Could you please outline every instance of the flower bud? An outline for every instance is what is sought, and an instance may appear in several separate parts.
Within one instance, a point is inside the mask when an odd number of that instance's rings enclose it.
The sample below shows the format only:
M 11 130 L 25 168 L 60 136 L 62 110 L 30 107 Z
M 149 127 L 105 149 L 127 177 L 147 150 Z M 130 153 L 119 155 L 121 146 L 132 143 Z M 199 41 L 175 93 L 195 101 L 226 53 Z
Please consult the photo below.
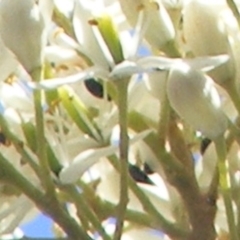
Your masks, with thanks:
M 14 53 L 20 62 L 29 73 L 35 68 L 41 66 L 42 57 L 43 35 L 44 23 L 38 7 L 35 5 L 34 0 L 26 0 L 22 1 L 10 0 L 2 0 L 0 3 L 0 34 L 3 40 L 5 45 Z
M 183 30 L 184 38 L 189 49 L 196 56 L 210 56 L 222 54 L 227 54 L 231 56 L 231 60 L 214 70 L 210 74 L 215 81 L 219 83 L 222 83 L 227 80 L 233 79 L 235 76 L 235 68 L 233 58 L 233 53 L 235 50 L 231 49 L 229 32 L 228 27 L 236 22 L 231 12 L 226 17 L 225 14 L 228 9 L 225 1 L 221 0 L 217 1 L 213 0 L 207 1 L 198 0 L 194 0 L 189 2 L 184 8 L 183 23 Z M 227 18 L 231 18 L 230 22 Z M 228 21 L 229 23 L 225 22 Z
M 205 75 L 201 72 L 190 68 L 187 64 L 183 63 L 179 63 L 174 66 L 170 71 L 167 83 L 167 93 L 170 104 L 174 110 L 178 113 L 180 117 L 196 130 L 201 131 L 203 135 L 211 139 L 215 139 L 226 131 L 228 125 L 227 118 L 221 110 L 221 103 L 220 98 L 217 91 L 211 78 Z

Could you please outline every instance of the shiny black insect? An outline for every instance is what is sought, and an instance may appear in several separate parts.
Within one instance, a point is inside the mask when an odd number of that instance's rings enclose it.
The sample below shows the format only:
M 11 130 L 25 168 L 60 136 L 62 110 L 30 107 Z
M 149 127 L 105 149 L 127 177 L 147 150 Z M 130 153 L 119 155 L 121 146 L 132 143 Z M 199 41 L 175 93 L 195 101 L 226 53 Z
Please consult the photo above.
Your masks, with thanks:
M 91 78 L 84 81 L 85 86 L 90 93 L 94 96 L 98 98 L 103 98 L 104 96 L 104 90 L 102 85 L 98 79 Z M 111 101 L 111 98 L 108 94 L 107 96 L 107 100 L 110 101 Z
M 154 184 L 145 172 L 140 169 L 140 168 L 134 165 L 130 164 L 129 165 L 129 172 L 131 177 L 137 182 L 144 183 L 152 185 Z

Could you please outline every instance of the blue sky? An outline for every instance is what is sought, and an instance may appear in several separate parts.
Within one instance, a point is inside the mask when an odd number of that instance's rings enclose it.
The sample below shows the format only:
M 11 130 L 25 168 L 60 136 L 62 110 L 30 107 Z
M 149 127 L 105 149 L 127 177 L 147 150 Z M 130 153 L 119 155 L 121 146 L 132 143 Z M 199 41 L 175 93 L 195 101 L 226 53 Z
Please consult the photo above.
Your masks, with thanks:
M 54 237 L 51 230 L 52 226 L 51 222 L 52 223 L 51 219 L 44 215 L 40 214 L 34 219 L 30 222 L 21 226 L 21 228 L 25 235 L 29 237 L 46 237 L 44 238 L 50 237 Z

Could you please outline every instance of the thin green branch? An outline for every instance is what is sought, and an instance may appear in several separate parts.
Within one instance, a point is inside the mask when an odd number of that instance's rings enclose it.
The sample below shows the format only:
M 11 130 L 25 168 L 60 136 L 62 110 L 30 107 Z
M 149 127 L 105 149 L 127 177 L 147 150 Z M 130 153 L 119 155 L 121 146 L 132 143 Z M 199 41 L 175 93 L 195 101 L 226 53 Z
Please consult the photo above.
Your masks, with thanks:
M 41 211 L 49 215 L 65 232 L 69 237 L 72 240 L 80 239 L 85 240 L 92 240 L 83 230 L 76 222 L 65 210 L 60 204 L 53 203 L 44 193 L 37 188 L 31 183 L 18 171 L 9 162 L 0 152 L 0 181 L 7 184 L 11 185 L 17 188 L 24 194 L 32 200 Z
M 40 180 L 40 168 L 38 164 L 34 161 L 25 149 L 22 141 L 17 138 L 11 131 L 6 121 L 2 115 L 0 115 L 0 125 L 3 132 L 7 138 L 11 141 L 18 152 L 22 157 L 29 165 L 34 171 L 39 178 Z
M 160 114 L 158 124 L 158 129 L 159 143 L 161 146 L 165 146 L 167 134 L 168 134 L 168 128 L 170 113 L 170 106 L 167 97 L 166 93 L 164 93 L 164 96 L 162 96 L 160 107 Z M 166 83 L 166 79 L 164 84 L 163 88 L 165 88 Z
M 189 171 L 188 168 L 171 154 L 172 153 L 166 151 L 165 144 L 159 145 L 159 135 L 153 132 L 143 139 L 144 141 L 150 148 L 159 160 L 159 162 L 163 168 L 168 181 L 171 185 L 175 187 L 181 196 L 188 214 L 190 223 L 192 228 L 189 240 L 190 239 L 198 240 L 202 235 L 204 239 L 214 239 L 215 235 L 215 232 L 213 223 L 216 211 L 216 207 L 208 201 L 208 196 L 200 192 L 200 190 L 194 174 Z M 129 126 L 136 131 L 140 132 L 148 128 L 148 126 L 140 114 L 135 112 L 131 112 L 129 116 Z
M 42 178 L 41 179 L 45 188 L 46 192 L 48 196 L 51 196 L 52 200 L 53 200 L 57 201 L 54 184 L 51 178 L 51 172 L 49 164 L 47 157 L 47 151 L 45 138 L 44 131 L 45 133 L 44 126 L 44 118 L 42 106 L 43 92 L 43 90 L 37 89 L 35 90 L 34 91 L 34 97 L 35 117 L 36 125 L 37 147 L 37 154 L 39 162 L 41 169 Z M 42 80 L 43 69 L 40 67 L 34 70 L 31 74 L 33 81 L 38 82 Z
M 128 172 L 128 145 L 129 147 L 128 130 L 127 104 L 128 96 L 128 79 L 121 79 L 116 82 L 118 97 L 118 107 L 119 115 L 120 137 L 120 144 L 119 148 L 120 156 L 120 196 L 119 203 L 117 207 L 118 212 L 117 217 L 116 227 L 113 240 L 120 240 L 121 238 L 124 222 L 125 214 L 128 202 L 129 201 L 128 196 L 128 177 L 129 179 Z
M 220 136 L 219 138 L 214 141 L 218 157 L 218 162 L 219 180 L 220 188 L 223 198 L 225 206 L 227 218 L 228 225 L 231 238 L 231 240 L 239 240 L 239 237 L 237 233 L 237 230 L 234 217 L 234 213 L 233 209 L 231 191 L 230 180 L 230 176 L 229 176 L 227 158 L 226 146 L 225 141 L 223 136 Z
M 164 233 L 165 233 L 174 238 L 179 237 L 179 239 L 185 239 L 188 233 L 188 231 L 184 229 L 180 228 L 176 225 L 170 222 L 164 217 L 158 211 L 146 195 L 142 191 L 137 185 L 130 177 L 129 180 L 129 186 L 136 196 L 141 203 L 146 212 L 148 213 L 152 220 L 155 225 L 159 226 L 160 229 L 164 231 Z M 119 166 L 117 157 L 113 155 L 113 156 L 108 157 L 108 158 L 115 169 L 120 172 L 120 166 Z
M 80 182 L 81 189 L 82 189 L 90 207 L 94 210 L 100 219 L 102 220 L 106 219 L 110 217 L 117 217 L 116 205 L 107 201 L 102 201 L 99 197 L 95 195 L 95 191 L 85 183 L 84 182 Z M 153 228 L 160 230 L 162 230 L 157 223 L 153 223 L 152 218 L 149 214 L 144 213 L 133 210 L 127 209 L 126 212 L 125 219 L 130 222 L 138 225 Z M 117 158 L 115 161 L 118 162 Z
M 87 204 L 85 199 L 84 198 L 83 194 L 78 192 L 75 187 L 71 186 L 62 186 L 61 189 L 65 191 L 72 199 L 79 213 L 80 214 L 84 216 L 84 220 L 86 218 L 92 225 L 95 229 L 97 231 L 100 233 L 103 239 L 104 240 L 111 240 L 110 236 L 108 235 L 107 234 L 101 224 L 97 216 L 92 210 L 88 204 Z
M 194 178 L 194 163 L 191 151 L 190 150 L 183 135 L 184 134 L 183 131 L 180 130 L 177 124 L 177 120 L 172 114 L 169 121 L 168 128 L 168 139 L 171 149 L 172 152 L 176 157 L 189 171 L 190 174 L 191 172 Z

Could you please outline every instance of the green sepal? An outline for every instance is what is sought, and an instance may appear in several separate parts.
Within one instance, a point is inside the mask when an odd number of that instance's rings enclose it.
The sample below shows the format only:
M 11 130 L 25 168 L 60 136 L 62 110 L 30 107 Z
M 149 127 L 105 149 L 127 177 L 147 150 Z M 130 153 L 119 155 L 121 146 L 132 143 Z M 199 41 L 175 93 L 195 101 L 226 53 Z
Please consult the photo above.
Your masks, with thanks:
M 87 134 L 91 137 L 95 139 L 96 139 L 97 130 L 91 120 L 91 116 L 89 111 L 88 110 L 79 98 L 70 87 L 65 86 L 58 89 L 58 93 L 62 104 L 65 109 L 71 118 L 78 127 L 82 132 Z
M 54 153 L 48 142 L 46 144 L 47 152 L 47 156 L 50 168 L 52 171 L 53 172 L 58 176 L 58 175 L 62 169 L 63 167 L 59 162 Z
M 106 14 L 102 14 L 100 17 L 96 18 L 97 23 L 100 33 L 101 33 L 104 40 L 109 49 L 110 52 L 116 64 L 117 64 L 123 61 L 124 59 L 123 51 L 118 33 L 118 31 L 110 16 Z
M 33 124 L 29 122 L 23 122 L 22 125 L 22 129 L 27 142 L 29 148 L 35 153 L 37 152 L 37 145 L 36 130 Z
M 37 142 L 36 129 L 34 125 L 30 122 L 23 122 L 22 125 L 23 132 L 26 139 L 28 145 L 31 150 L 35 153 L 37 152 Z M 50 145 L 46 139 L 46 147 L 47 155 L 49 166 L 52 172 L 54 172 L 57 176 L 58 174 L 62 168 L 62 167 L 55 155 Z

